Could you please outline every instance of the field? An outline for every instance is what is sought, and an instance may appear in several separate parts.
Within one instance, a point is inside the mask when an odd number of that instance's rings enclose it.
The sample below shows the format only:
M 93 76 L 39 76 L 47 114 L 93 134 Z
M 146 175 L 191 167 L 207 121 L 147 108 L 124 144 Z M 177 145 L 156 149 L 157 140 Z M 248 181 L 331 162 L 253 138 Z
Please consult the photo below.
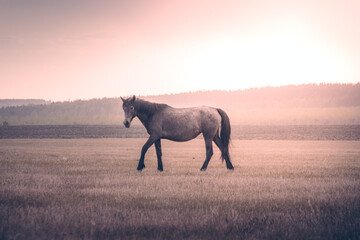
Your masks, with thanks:
M 95 139 L 0 139 L 0 239 L 7 239 L 360 239 L 360 141 L 232 140 L 231 153 L 235 170 L 230 172 L 221 161 L 218 149 L 214 148 L 215 153 L 205 173 L 199 171 L 205 156 L 204 142 L 199 138 L 185 143 L 163 142 L 164 172 L 157 172 L 155 149 L 150 147 L 145 160 L 146 168 L 141 172 L 135 171 L 141 147 L 146 138 L 99 138 Z

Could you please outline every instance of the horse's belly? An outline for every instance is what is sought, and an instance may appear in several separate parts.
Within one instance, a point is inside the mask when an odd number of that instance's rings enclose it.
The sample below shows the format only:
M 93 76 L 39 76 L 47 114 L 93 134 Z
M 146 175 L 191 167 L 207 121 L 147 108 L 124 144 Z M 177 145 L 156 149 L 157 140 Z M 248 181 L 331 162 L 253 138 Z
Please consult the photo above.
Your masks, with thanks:
M 201 132 L 199 125 L 197 123 L 193 124 L 195 123 L 190 124 L 186 122 L 181 122 L 177 121 L 176 124 L 170 124 L 167 126 L 163 126 L 162 138 L 163 138 L 175 141 L 188 141 L 197 137 Z

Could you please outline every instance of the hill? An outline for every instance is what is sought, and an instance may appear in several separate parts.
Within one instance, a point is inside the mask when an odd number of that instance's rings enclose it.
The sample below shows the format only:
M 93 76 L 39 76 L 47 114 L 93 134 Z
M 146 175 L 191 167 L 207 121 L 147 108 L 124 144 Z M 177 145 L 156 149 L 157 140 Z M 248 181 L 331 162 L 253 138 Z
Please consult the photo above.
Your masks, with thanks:
M 0 99 L 0 108 L 3 107 L 19 106 L 34 105 L 36 105 L 46 104 L 51 103 L 45 100 L 39 99 Z
M 120 98 L 117 99 L 113 98 L 106 98 L 102 99 L 81 100 L 65 102 L 54 102 L 44 105 L 34 105 L 0 108 L 0 122 L 6 121 L 11 125 L 52 125 L 85 124 L 120 124 L 122 121 L 122 111 Z
M 202 105 L 207 105 L 222 108 L 229 114 L 232 124 L 259 125 L 276 125 L 323 124 L 360 124 L 360 83 L 356 84 L 313 84 L 258 88 L 233 91 L 202 91 L 187 93 L 153 96 L 138 96 L 149 101 L 165 103 L 175 107 L 188 107 Z M 122 103 L 120 98 L 104 98 L 102 99 L 80 100 L 69 102 L 54 102 L 49 104 L 22 106 L 0 108 L 0 122 L 7 121 L 11 125 L 88 124 L 121 124 L 123 119 Z M 140 124 L 136 120 L 134 124 Z

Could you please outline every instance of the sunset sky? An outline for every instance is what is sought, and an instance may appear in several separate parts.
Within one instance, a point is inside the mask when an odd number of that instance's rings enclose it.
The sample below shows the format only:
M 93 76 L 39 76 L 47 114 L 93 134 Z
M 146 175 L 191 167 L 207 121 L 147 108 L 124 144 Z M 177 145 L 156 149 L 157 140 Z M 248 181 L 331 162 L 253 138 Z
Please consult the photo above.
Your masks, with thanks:
M 39 98 L 56 101 L 109 97 L 158 94 L 217 89 L 235 90 L 254 87 L 327 82 L 356 83 L 360 81 L 360 0 L 334 0 L 268 0 L 227 0 L 222 1 L 202 0 L 184 0 L 180 1 L 162 0 L 122 0 L 0 0 L 0 98 Z

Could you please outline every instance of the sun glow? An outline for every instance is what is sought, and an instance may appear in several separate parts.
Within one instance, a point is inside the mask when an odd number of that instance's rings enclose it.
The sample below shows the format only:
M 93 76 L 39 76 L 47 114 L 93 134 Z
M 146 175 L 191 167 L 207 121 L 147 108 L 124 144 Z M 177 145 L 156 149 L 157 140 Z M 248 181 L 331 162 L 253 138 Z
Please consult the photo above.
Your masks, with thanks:
M 304 31 L 291 29 L 270 30 L 260 35 L 230 35 L 222 34 L 214 36 L 207 36 L 202 40 L 191 41 L 162 46 L 157 46 L 151 49 L 137 49 L 126 57 L 126 61 L 113 59 L 105 64 L 104 68 L 111 66 L 120 78 L 132 80 L 142 79 L 146 80 L 140 85 L 134 85 L 134 92 L 142 94 L 154 94 L 150 91 L 155 83 L 158 90 L 155 94 L 163 93 L 221 89 L 226 90 L 234 90 L 252 87 L 273 86 L 296 84 L 332 82 L 345 82 L 355 78 L 353 68 L 344 56 L 334 47 L 318 40 L 311 34 Z M 119 59 L 124 59 L 124 55 L 122 51 L 117 55 Z
M 169 44 L 154 44 L 152 48 L 139 45 L 136 49 L 126 52 L 120 50 L 100 67 L 96 67 L 99 73 L 89 72 L 88 79 L 94 78 L 93 82 L 104 77 L 103 72 L 109 72 L 109 80 L 114 76 L 118 79 L 122 79 L 137 83 L 142 80 L 141 84 L 129 84 L 130 92 L 147 95 L 156 94 L 218 89 L 225 90 L 234 90 L 255 87 L 274 86 L 297 84 L 333 82 L 356 82 L 355 69 L 344 55 L 335 46 L 323 41 L 313 33 L 303 30 L 308 28 L 294 28 L 294 24 L 290 26 L 271 28 L 266 31 L 259 31 L 254 34 L 220 34 L 193 39 L 179 39 Z M 121 81 L 115 80 L 112 86 L 114 96 L 121 87 Z
M 238 89 L 250 86 L 255 87 L 259 86 L 293 84 L 309 83 L 332 82 L 341 82 L 342 79 L 347 79 L 351 78 L 350 74 L 346 67 L 346 62 L 336 51 L 327 46 L 312 40 L 309 35 L 305 35 L 286 32 L 288 33 L 243 39 L 239 38 L 235 39 L 220 38 L 206 43 L 202 43 L 197 49 L 193 49 L 192 57 L 188 61 L 188 75 L 193 79 L 195 83 L 204 85 L 211 89 L 219 88 L 219 80 L 222 85 L 220 88 L 227 89 Z

